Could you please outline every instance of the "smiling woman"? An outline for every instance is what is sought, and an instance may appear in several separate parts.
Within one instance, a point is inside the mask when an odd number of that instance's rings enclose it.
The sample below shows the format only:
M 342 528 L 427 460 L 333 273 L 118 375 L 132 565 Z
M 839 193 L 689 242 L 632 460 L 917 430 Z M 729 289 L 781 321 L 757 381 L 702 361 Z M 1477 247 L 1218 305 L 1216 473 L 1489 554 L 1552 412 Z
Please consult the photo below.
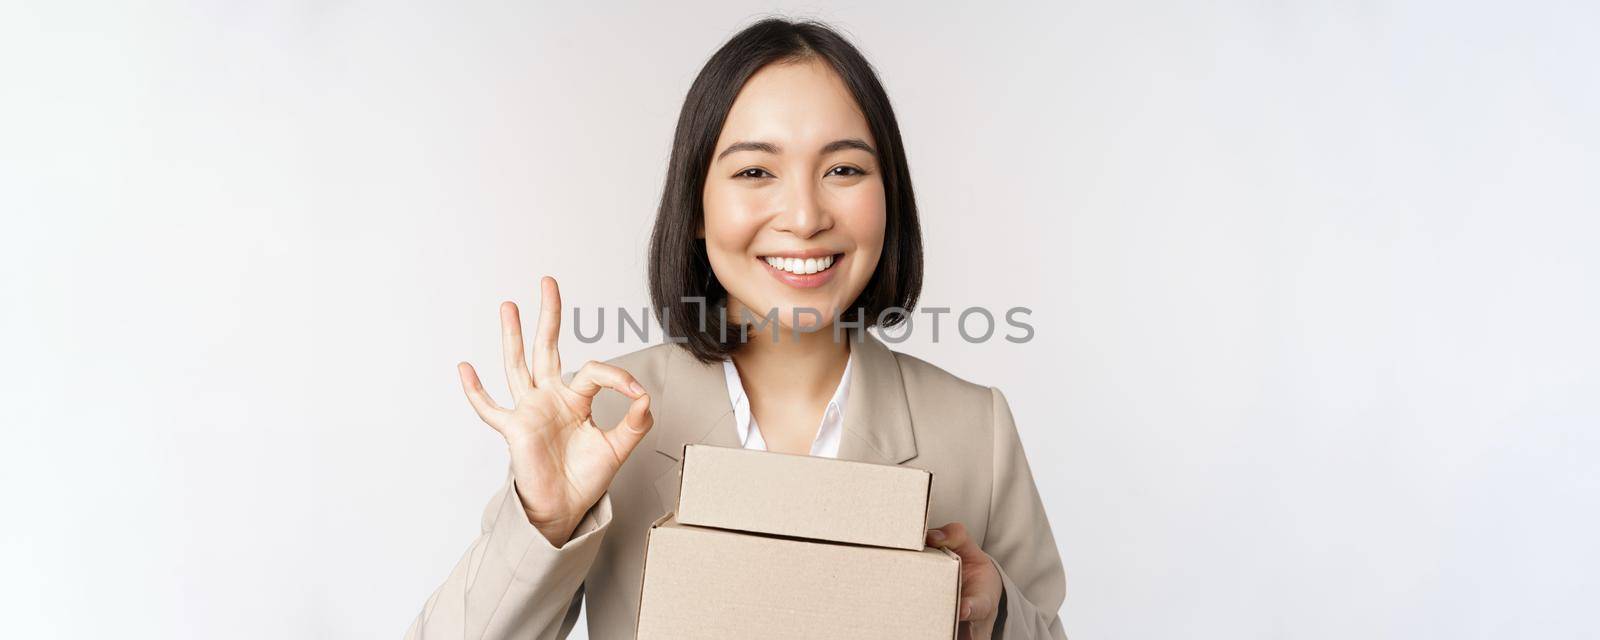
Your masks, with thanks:
M 765 67 L 747 81 L 727 117 L 716 145 L 721 149 L 709 171 L 704 190 L 704 222 L 697 228 L 700 239 L 690 250 L 703 249 L 717 281 L 727 289 L 736 320 L 750 309 L 774 310 L 793 323 L 799 308 L 817 309 L 824 318 L 832 319 L 850 306 L 876 270 L 883 248 L 886 225 L 885 196 L 870 128 L 833 66 L 814 57 Z M 672 305 L 674 292 L 657 290 L 657 306 Z M 914 208 L 896 212 L 898 219 L 915 218 Z M 657 227 L 685 222 L 663 217 Z M 721 350 L 736 346 L 737 342 L 722 342 Z M 920 272 L 920 265 L 907 265 L 906 270 Z
M 637 621 L 646 532 L 677 500 L 678 462 L 687 443 L 702 443 L 915 467 L 934 472 L 927 520 L 949 524 L 928 532 L 926 544 L 947 548 L 961 558 L 960 631 L 963 638 L 1065 638 L 1058 615 L 1065 593 L 1061 560 L 1005 397 L 996 389 L 964 381 L 926 362 L 890 350 L 864 330 L 899 323 L 915 305 L 921 287 L 922 251 L 916 206 L 899 129 L 886 94 L 868 62 L 839 34 L 818 23 L 768 19 L 739 32 L 705 64 L 684 102 L 650 248 L 650 290 L 669 342 L 562 375 L 559 348 L 561 299 L 554 279 L 541 280 L 540 314 L 529 367 L 518 308 L 509 301 L 501 304 L 505 366 L 514 406 L 496 406 L 469 363 L 458 365 L 466 397 L 481 418 L 505 437 L 511 460 L 508 479 L 484 513 L 482 534 L 412 624 L 409 638 L 558 638 L 569 634 L 584 601 L 593 638 L 631 638 Z M 850 597 L 846 591 L 793 594 L 797 600 Z M 816 629 L 782 629 L 784 637 L 813 637 Z
M 775 312 L 793 325 L 804 308 L 827 322 L 842 316 L 863 326 L 898 324 L 917 301 L 922 277 L 921 237 L 913 188 L 898 124 L 886 93 L 870 65 L 852 45 L 821 25 L 768 22 L 756 24 L 734 39 L 707 64 L 686 97 L 651 244 L 651 290 L 655 309 L 664 309 L 662 324 L 700 360 L 714 362 L 730 356 L 749 332 L 703 322 L 704 305 L 728 304 L 727 312 L 707 314 L 713 323 L 741 321 L 744 311 Z M 785 41 L 786 32 L 806 35 Z

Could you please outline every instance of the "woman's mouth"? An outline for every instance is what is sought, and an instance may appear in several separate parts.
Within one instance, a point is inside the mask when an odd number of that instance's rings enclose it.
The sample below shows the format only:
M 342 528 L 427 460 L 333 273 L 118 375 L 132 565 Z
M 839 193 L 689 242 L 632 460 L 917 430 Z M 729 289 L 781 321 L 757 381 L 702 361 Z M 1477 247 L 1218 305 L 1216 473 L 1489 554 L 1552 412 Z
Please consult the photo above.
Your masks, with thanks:
M 827 283 L 833 277 L 833 269 L 844 257 L 844 253 L 807 256 L 788 256 L 774 255 L 757 257 L 766 265 L 768 272 L 785 284 L 801 288 L 817 287 Z

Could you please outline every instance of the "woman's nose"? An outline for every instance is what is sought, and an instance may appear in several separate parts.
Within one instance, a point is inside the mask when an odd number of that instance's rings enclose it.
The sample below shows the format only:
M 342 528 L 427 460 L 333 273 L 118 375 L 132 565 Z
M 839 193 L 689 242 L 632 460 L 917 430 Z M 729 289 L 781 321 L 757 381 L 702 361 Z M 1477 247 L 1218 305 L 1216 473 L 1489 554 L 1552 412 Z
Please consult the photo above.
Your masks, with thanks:
M 831 216 L 824 207 L 814 184 L 803 184 L 791 187 L 785 195 L 784 206 L 775 221 L 775 229 L 793 234 L 801 238 L 809 238 L 832 227 Z

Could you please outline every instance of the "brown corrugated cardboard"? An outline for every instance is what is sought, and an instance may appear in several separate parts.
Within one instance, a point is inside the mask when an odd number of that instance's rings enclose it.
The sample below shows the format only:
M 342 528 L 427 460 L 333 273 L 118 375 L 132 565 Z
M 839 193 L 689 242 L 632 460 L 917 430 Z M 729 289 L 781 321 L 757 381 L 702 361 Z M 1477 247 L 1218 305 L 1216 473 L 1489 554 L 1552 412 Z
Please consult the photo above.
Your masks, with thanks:
M 921 551 L 925 539 L 931 474 L 921 469 L 843 460 L 703 445 L 687 445 L 684 452 L 677 521 L 686 524 Z
M 937 547 L 916 551 L 859 546 L 726 531 L 679 524 L 669 514 L 656 522 L 649 532 L 637 632 L 639 640 L 854 638 L 876 640 L 948 640 L 955 637 L 961 563 L 955 555 Z

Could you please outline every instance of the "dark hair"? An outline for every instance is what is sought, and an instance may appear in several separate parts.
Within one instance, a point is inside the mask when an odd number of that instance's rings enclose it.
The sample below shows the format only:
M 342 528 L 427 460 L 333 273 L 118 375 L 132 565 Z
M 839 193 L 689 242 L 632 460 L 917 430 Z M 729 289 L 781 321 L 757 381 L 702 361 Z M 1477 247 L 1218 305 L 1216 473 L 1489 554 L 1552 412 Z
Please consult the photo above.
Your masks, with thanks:
M 679 342 L 702 362 L 721 360 L 742 345 L 743 327 L 722 325 L 727 293 L 712 273 L 703 239 L 696 237 L 704 218 L 703 191 L 714 148 L 735 98 L 751 76 L 769 64 L 819 58 L 828 62 L 849 89 L 864 115 L 876 146 L 886 202 L 885 240 L 876 270 L 857 299 L 842 314 L 865 327 L 897 325 L 914 306 L 920 293 L 922 274 L 922 246 L 913 189 L 898 124 L 888 98 L 872 66 L 853 45 L 826 24 L 768 17 L 740 31 L 710 57 L 690 87 L 679 115 L 663 191 L 649 247 L 649 279 L 653 310 L 670 341 Z

